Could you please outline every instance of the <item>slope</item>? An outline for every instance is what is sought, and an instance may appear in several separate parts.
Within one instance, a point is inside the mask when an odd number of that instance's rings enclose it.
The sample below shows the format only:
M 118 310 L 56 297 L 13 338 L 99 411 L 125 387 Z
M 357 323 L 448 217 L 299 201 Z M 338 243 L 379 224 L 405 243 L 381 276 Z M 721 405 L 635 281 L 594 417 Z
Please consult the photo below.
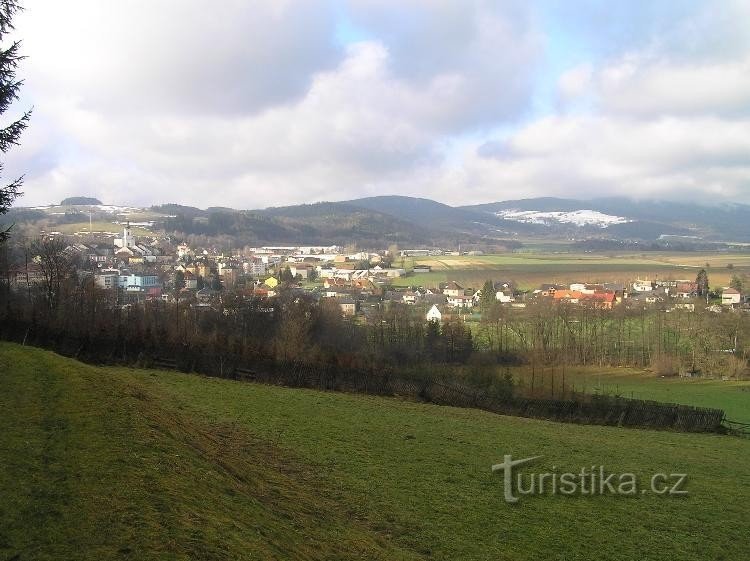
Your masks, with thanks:
M 0 408 L 4 412 L 0 426 L 0 552 L 2 559 L 245 559 L 414 558 L 389 544 L 378 532 L 348 515 L 351 508 L 328 493 L 314 467 L 268 440 L 259 438 L 238 425 L 195 418 L 167 404 L 131 372 L 92 368 L 45 352 L 0 345 Z
M 587 200 L 565 199 L 549 197 L 505 201 L 460 207 L 469 211 L 493 214 L 509 210 L 549 212 L 569 212 L 585 209 L 628 218 L 631 222 L 610 226 L 607 231 L 614 237 L 629 237 L 647 239 L 653 239 L 661 234 L 678 235 L 694 235 L 710 239 L 732 241 L 745 241 L 750 240 L 747 224 L 750 219 L 750 206 L 743 204 L 721 204 L 713 205 L 684 202 L 649 200 L 636 200 L 618 197 L 598 198 Z
M 0 425 L 0 556 L 22 559 L 259 559 L 592 559 L 744 559 L 748 547 L 745 505 L 750 497 L 750 442 L 739 438 L 564 425 L 390 399 L 270 387 L 167 372 L 86 366 L 44 351 L 0 343 L 0 405 L 5 413 Z M 688 473 L 689 496 L 676 498 L 648 494 L 633 496 L 533 496 L 512 507 L 504 502 L 502 478 L 488 468 L 508 452 L 519 458 L 542 454 L 539 470 L 578 471 L 582 465 L 603 464 L 612 472 L 634 471 L 642 482 L 653 472 Z

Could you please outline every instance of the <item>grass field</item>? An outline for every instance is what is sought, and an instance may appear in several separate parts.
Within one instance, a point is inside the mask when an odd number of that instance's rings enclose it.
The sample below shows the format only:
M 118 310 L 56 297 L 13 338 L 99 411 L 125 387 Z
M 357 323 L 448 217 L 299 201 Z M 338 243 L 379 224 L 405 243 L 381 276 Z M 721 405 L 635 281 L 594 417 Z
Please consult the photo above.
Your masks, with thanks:
M 748 548 L 746 503 L 750 498 L 750 440 L 724 436 L 670 433 L 560 424 L 389 399 L 255 385 L 170 372 L 92 367 L 43 351 L 2 343 L 0 347 L 0 559 L 444 559 L 448 560 L 697 559 L 745 560 Z M 688 497 L 673 498 L 649 494 L 634 496 L 533 496 L 515 505 L 504 503 L 502 477 L 489 469 L 508 452 L 519 458 L 543 454 L 537 469 L 578 471 L 582 465 L 604 464 L 610 472 L 636 472 L 642 479 L 655 472 L 688 473 Z
M 535 387 L 549 391 L 554 379 L 555 393 L 561 396 L 563 379 L 568 390 L 573 389 L 590 393 L 598 393 L 649 400 L 684 404 L 705 407 L 723 409 L 730 420 L 746 423 L 750 423 L 750 381 L 725 381 L 714 379 L 667 377 L 663 378 L 649 371 L 632 368 L 590 367 L 568 367 L 564 370 L 558 366 L 554 371 L 549 367 L 535 369 Z M 515 380 L 522 380 L 527 389 L 531 384 L 531 369 L 527 367 L 511 368 Z
M 522 288 L 529 289 L 546 282 L 570 283 L 574 281 L 589 282 L 625 282 L 638 278 L 651 278 L 694 279 L 700 269 L 708 265 L 709 278 L 712 286 L 727 286 L 732 275 L 750 275 L 750 253 L 718 253 L 654 252 L 638 254 L 628 253 L 511 253 L 496 255 L 472 256 L 446 256 L 406 259 L 403 265 L 410 269 L 415 264 L 423 264 L 432 266 L 433 271 L 395 279 L 394 286 L 418 285 L 432 287 L 448 280 L 453 280 L 478 289 L 487 278 L 513 280 Z

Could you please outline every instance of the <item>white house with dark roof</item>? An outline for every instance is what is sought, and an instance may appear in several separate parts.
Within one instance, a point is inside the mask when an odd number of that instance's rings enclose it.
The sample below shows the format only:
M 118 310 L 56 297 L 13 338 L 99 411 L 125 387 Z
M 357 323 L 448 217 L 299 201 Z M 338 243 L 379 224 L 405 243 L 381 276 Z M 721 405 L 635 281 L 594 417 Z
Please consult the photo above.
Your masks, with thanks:
M 435 321 L 440 322 L 442 319 L 442 314 L 439 309 L 437 305 L 433 305 L 429 310 L 426 315 L 427 321 Z

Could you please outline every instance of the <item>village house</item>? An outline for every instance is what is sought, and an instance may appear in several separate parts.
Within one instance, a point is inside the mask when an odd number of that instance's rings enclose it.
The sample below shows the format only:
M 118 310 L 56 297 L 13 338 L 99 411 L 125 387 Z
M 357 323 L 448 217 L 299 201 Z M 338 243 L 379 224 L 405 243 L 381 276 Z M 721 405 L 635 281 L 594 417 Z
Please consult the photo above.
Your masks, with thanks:
M 655 287 L 653 281 L 649 280 L 644 280 L 638 279 L 632 283 L 632 288 L 634 292 L 646 292 L 654 290 Z
M 234 286 L 239 278 L 239 269 L 232 267 L 222 267 L 220 272 L 220 276 L 221 280 L 223 286 L 230 288 Z
M 336 298 L 336 300 L 340 308 L 343 315 L 348 316 L 355 316 L 357 309 L 357 302 L 354 298 L 347 296 Z
M 295 278 L 299 276 L 300 278 L 304 279 L 308 279 L 310 276 L 310 272 L 313 268 L 308 264 L 302 263 L 290 265 L 290 271 Z
M 460 285 L 454 281 L 450 281 L 442 290 L 443 294 L 448 297 L 459 297 L 459 296 L 463 297 L 464 293 L 464 288 Z
M 244 273 L 249 275 L 256 276 L 260 276 L 266 273 L 267 267 L 266 262 L 265 264 L 261 258 L 254 257 L 243 262 L 242 266 Z
M 496 292 L 495 296 L 497 301 L 504 303 L 510 303 L 515 301 L 512 290 L 506 290 L 500 290 Z
M 676 298 L 687 299 L 693 298 L 697 296 L 698 289 L 697 288 L 697 283 L 688 281 L 684 281 L 678 283 L 675 288 L 673 293 Z
M 402 299 L 405 304 L 413 305 L 417 303 L 421 296 L 418 292 L 413 291 L 409 290 L 402 293 Z
M 466 309 L 474 307 L 474 300 L 473 296 L 466 296 L 462 294 L 457 296 L 447 296 L 448 305 L 455 308 L 462 308 Z
M 553 297 L 557 290 L 567 290 L 565 286 L 553 284 L 542 283 L 539 288 L 534 290 L 533 293 L 535 296 L 546 297 Z
M 583 295 L 580 291 L 563 289 L 561 290 L 555 290 L 552 296 L 555 302 L 563 302 L 575 304 L 579 303 Z
M 440 322 L 442 319 L 442 314 L 437 305 L 433 303 L 433 305 L 428 311 L 426 315 L 427 321 L 433 321 Z
M 103 270 L 94 276 L 94 283 L 100 288 L 107 290 L 115 289 L 119 287 L 119 270 L 115 269 L 111 269 L 107 270 Z
M 592 294 L 585 294 L 583 299 L 585 303 L 590 304 L 599 309 L 612 309 L 616 301 L 616 296 L 614 292 L 606 291 L 597 291 Z
M 724 288 L 722 292 L 721 301 L 722 305 L 725 306 L 735 307 L 739 306 L 742 300 L 741 293 L 737 290 L 733 288 L 729 287 L 730 288 Z
M 184 288 L 190 290 L 197 290 L 198 286 L 198 280 L 197 276 L 193 273 L 189 271 L 185 271 L 183 274 L 184 282 Z

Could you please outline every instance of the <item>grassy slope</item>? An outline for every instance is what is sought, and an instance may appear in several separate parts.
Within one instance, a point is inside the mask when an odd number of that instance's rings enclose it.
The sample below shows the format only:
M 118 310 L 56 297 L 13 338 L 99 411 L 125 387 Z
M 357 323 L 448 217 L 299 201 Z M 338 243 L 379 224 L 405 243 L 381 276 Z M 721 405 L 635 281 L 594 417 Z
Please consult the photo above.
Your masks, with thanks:
M 39 559 L 231 559 L 414 558 L 390 545 L 373 529 L 348 516 L 352 506 L 337 501 L 332 493 L 322 493 L 323 484 L 313 467 L 235 423 L 209 423 L 161 400 L 148 376 L 140 380 L 131 371 L 93 368 L 43 352 L 0 343 L 0 408 L 4 413 L 0 429 L 0 558 Z
M 41 351 L 0 343 L 0 408 L 0 559 L 21 553 L 20 559 L 187 558 L 222 559 L 375 559 L 423 558 L 446 559 L 744 559 L 748 548 L 746 506 L 750 493 L 750 441 L 736 438 L 557 424 L 388 399 L 261 386 L 166 372 L 90 367 Z M 655 471 L 688 472 L 690 496 L 680 499 L 657 497 L 528 497 L 513 507 L 503 503 L 501 479 L 488 468 L 506 452 L 518 457 L 545 454 L 537 468 L 577 471 L 584 465 L 603 463 L 612 471 L 634 471 L 643 476 Z

